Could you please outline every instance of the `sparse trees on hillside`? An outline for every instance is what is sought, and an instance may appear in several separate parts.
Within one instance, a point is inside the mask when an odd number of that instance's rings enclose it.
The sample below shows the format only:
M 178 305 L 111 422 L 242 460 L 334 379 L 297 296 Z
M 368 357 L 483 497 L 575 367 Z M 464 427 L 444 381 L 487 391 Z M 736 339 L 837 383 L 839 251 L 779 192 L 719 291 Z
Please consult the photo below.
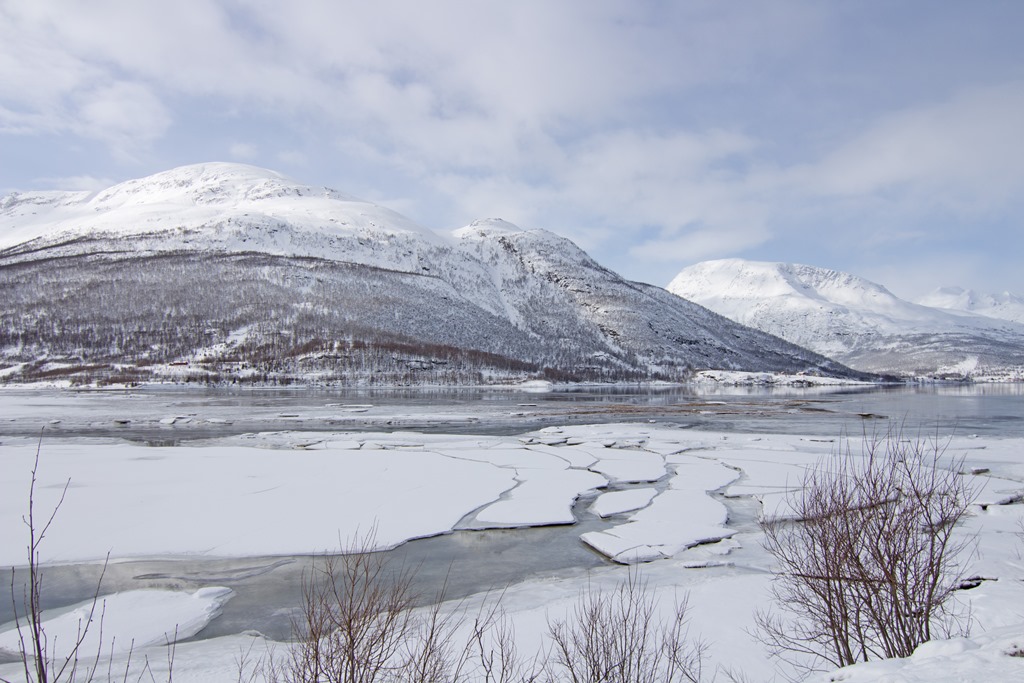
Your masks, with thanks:
M 557 378 L 573 381 L 641 380 L 634 358 L 606 356 L 595 360 L 587 349 L 588 341 L 575 338 L 571 321 L 561 320 L 551 336 L 532 334 L 465 302 L 453 303 L 441 284 L 407 273 L 307 259 L 283 259 L 254 254 L 207 255 L 198 263 L 193 255 L 171 252 L 131 257 L 80 256 L 1 264 L 0 285 L 6 296 L 0 311 L 0 352 L 6 364 L 27 363 L 20 376 L 26 380 L 62 378 L 85 382 L 151 376 L 160 365 L 189 360 L 189 377 L 198 380 L 287 381 L 311 376 L 333 383 L 366 382 L 389 384 L 477 383 L 484 377 L 543 377 L 546 368 L 556 368 Z M 232 334 L 240 332 L 241 343 L 227 344 Z

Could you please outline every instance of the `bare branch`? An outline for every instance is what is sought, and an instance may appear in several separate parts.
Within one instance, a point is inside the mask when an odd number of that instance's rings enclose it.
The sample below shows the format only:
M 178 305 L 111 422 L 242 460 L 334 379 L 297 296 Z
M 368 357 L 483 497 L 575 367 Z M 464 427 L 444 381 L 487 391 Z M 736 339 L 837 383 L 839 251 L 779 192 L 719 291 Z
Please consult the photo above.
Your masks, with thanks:
M 545 665 L 546 680 L 579 683 L 668 683 L 687 681 L 697 683 L 700 679 L 705 645 L 689 640 L 686 616 L 687 601 L 677 602 L 672 619 L 666 625 L 659 622 L 654 599 L 637 571 L 631 571 L 614 592 L 604 592 L 588 586 L 567 619 L 549 622 L 548 635 L 553 645 L 552 652 Z
M 963 573 L 961 562 L 973 541 L 956 530 L 976 492 L 960 474 L 959 460 L 943 467 L 945 447 L 937 441 L 905 440 L 900 430 L 890 430 L 882 439 L 865 437 L 861 454 L 853 454 L 848 445 L 807 473 L 799 491 L 788 501 L 797 520 L 763 519 L 764 547 L 776 558 L 777 568 L 771 591 L 778 611 L 756 614 L 757 635 L 772 653 L 790 662 L 800 672 L 829 666 L 840 667 L 871 659 L 909 656 L 919 644 L 931 639 L 933 632 L 963 633 L 968 624 L 951 599 Z

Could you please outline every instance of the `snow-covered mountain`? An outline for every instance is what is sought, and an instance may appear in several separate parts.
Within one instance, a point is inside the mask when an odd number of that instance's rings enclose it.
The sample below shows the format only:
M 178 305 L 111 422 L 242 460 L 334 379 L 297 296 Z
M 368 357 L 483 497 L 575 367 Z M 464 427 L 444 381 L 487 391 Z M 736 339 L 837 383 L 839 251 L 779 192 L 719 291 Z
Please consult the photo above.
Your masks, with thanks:
M 1024 324 L 1024 297 L 1007 292 L 997 294 L 985 293 L 959 287 L 942 287 L 916 301 L 921 305 L 955 311 L 969 312 Z
M 498 220 L 479 221 L 448 235 L 436 234 L 385 208 L 326 189 L 299 184 L 270 171 L 236 164 L 212 163 L 179 168 L 93 193 L 22 193 L 0 199 L 0 286 L 6 294 L 0 306 L 0 379 L 27 380 L 55 377 L 128 380 L 172 376 L 211 380 L 449 383 L 535 377 L 559 380 L 679 379 L 700 368 L 849 375 L 847 368 L 784 341 L 741 326 L 655 287 L 627 281 L 598 265 L 572 243 L 546 231 L 525 231 Z
M 771 333 L 863 371 L 901 375 L 999 376 L 1019 372 L 1024 365 L 1024 325 L 964 311 L 946 310 L 912 303 L 899 298 L 880 285 L 847 273 L 804 265 L 727 259 L 700 263 L 682 270 L 668 286 L 668 290 L 738 322 Z

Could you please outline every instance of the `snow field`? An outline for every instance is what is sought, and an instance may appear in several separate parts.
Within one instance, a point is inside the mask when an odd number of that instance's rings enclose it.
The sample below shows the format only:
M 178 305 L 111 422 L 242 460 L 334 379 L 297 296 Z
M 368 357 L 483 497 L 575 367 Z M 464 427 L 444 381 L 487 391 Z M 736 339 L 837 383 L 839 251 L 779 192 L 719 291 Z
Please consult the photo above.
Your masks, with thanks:
M 226 445 L 203 448 L 155 448 L 117 443 L 73 444 L 43 444 L 36 501 L 39 511 L 52 511 L 67 480 L 71 482 L 61 511 L 42 548 L 43 562 L 96 560 L 110 551 L 113 558 L 178 555 L 241 556 L 321 552 L 338 546 L 340 540 L 374 529 L 378 547 L 391 547 L 409 539 L 449 531 L 467 512 L 491 502 L 516 485 L 516 471 L 430 452 L 395 449 L 369 453 L 342 449 L 284 450 Z M 3 447 L 4 465 L 0 488 L 0 565 L 25 564 L 22 519 L 27 503 L 28 474 L 36 446 L 25 443 Z
M 760 548 L 756 529 L 730 525 L 731 507 L 738 501 L 763 501 L 762 515 L 786 514 L 785 496 L 799 484 L 805 470 L 839 447 L 834 440 L 785 435 L 719 434 L 636 424 L 567 427 L 523 437 L 365 433 L 244 435 L 190 447 L 152 448 L 113 442 L 43 443 L 37 509 L 50 510 L 70 476 L 68 495 L 42 550 L 46 561 L 91 560 L 111 549 L 114 557 L 204 554 L 212 556 L 307 553 L 330 548 L 375 526 L 381 547 L 463 526 L 481 528 L 569 522 L 576 498 L 611 485 L 628 487 L 599 494 L 591 511 L 607 518 L 608 528 L 582 538 L 599 552 L 619 562 L 647 561 L 641 575 L 665 606 L 689 596 L 692 632 L 708 641 L 710 666 L 724 665 L 760 680 L 771 678 L 776 666 L 749 634 L 754 608 L 766 606 L 769 559 Z M 1007 655 L 1024 642 L 1024 543 L 1021 539 L 1024 505 L 1006 504 L 1024 495 L 1023 439 L 954 437 L 945 448 L 949 463 L 962 456 L 964 476 L 971 477 L 980 494 L 963 530 L 977 535 L 977 553 L 969 559 L 969 574 L 984 579 L 977 588 L 958 594 L 971 605 L 976 624 L 971 638 L 926 644 L 910 659 L 862 665 L 814 679 L 822 681 L 1018 681 L 1024 673 L 1024 658 Z M 230 595 L 219 589 L 196 592 L 141 591 L 108 596 L 105 632 L 122 644 L 134 637 L 137 654 L 161 662 L 163 635 L 177 623 L 180 633 L 201 629 Z M 613 589 L 629 569 L 611 566 L 587 573 L 527 581 L 504 590 L 501 605 L 515 625 L 522 651 L 532 652 L 550 620 L 565 615 L 585 586 Z M 15 439 L 0 445 L 0 549 L 3 564 L 23 564 L 25 487 L 36 443 Z M 241 635 L 178 645 L 175 657 L 175 681 L 235 679 L 242 654 L 255 658 L 284 645 Z M 52 615 L 54 630 L 74 619 L 74 605 Z M 471 610 L 494 594 L 461 601 L 460 608 Z M 0 627 L 0 647 L 10 649 L 10 627 Z M 0 676 L 14 677 L 18 669 L 0 665 Z M 656 482 L 639 487 L 625 482 Z

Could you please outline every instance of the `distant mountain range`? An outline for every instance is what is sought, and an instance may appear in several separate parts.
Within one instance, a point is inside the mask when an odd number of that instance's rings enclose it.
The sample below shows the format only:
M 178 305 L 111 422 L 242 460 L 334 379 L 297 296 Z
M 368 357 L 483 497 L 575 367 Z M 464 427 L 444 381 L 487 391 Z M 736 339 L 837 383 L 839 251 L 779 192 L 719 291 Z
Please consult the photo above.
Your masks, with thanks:
M 989 317 L 1002 319 L 1024 324 L 1024 297 L 1005 292 L 997 294 L 983 293 L 958 287 L 937 288 L 934 292 L 918 300 L 918 304 L 936 308 L 975 313 Z
M 1024 304 L 1014 295 L 988 296 L 957 289 L 942 289 L 917 304 L 900 299 L 880 285 L 847 273 L 804 265 L 727 259 L 700 263 L 682 270 L 668 287 L 671 292 L 702 305 L 729 318 L 806 347 L 861 371 L 902 376 L 1021 378 L 1024 374 Z
M 204 382 L 412 384 L 483 383 L 538 378 L 560 381 L 681 380 L 701 369 L 719 369 L 859 376 L 842 365 L 787 341 L 741 325 L 657 287 L 628 281 L 597 264 L 571 242 L 546 231 L 525 231 L 498 220 L 478 221 L 449 235 L 439 235 L 390 210 L 327 189 L 303 185 L 266 170 L 235 164 L 212 163 L 183 167 L 93 193 L 30 192 L 0 198 L 0 381 L 136 382 L 167 379 Z

